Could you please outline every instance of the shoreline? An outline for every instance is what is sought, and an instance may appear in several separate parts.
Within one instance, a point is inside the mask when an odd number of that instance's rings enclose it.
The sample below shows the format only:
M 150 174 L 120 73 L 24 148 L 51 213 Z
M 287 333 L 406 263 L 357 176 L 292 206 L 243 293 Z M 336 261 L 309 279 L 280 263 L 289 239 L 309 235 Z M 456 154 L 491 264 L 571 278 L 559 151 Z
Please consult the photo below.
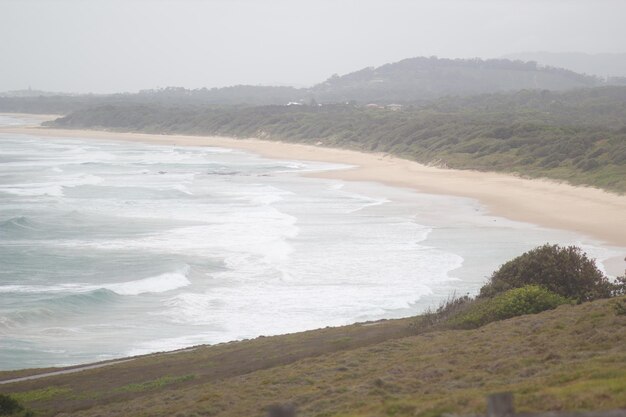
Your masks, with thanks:
M 344 149 L 320 147 L 313 145 L 255 139 L 240 139 L 212 136 L 167 135 L 86 130 L 60 129 L 27 126 L 19 127 L 0 127 L 0 133 L 4 133 L 117 141 L 131 141 L 163 145 L 188 146 L 209 146 L 245 150 L 268 158 L 324 162 L 351 165 L 352 168 L 303 174 L 312 177 L 352 181 L 375 182 L 425 193 L 465 197 L 475 199 L 485 206 L 490 214 L 548 228 L 576 232 L 596 239 L 613 246 L 626 247 L 626 197 L 596 188 L 577 186 L 540 179 L 527 179 L 508 174 L 429 167 L 416 162 L 380 153 L 366 153 Z
M 50 114 L 28 113 L 4 113 L 0 112 L 0 116 L 19 118 L 23 118 L 32 119 L 39 121 L 39 123 L 56 119 L 56 118 L 63 117 L 63 115 L 57 114 Z M 22 125 L 25 127 L 39 127 L 39 125 Z M 17 126 L 12 126 L 15 127 Z

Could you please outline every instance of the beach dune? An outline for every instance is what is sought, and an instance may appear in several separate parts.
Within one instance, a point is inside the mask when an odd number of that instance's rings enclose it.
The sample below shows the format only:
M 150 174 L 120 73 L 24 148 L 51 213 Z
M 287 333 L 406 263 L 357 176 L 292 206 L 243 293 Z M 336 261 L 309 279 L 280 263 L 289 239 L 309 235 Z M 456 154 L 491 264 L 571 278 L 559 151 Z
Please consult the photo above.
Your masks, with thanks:
M 247 150 L 271 158 L 330 162 L 351 165 L 350 169 L 316 172 L 312 176 L 355 181 L 368 181 L 412 189 L 422 192 L 460 196 L 477 199 L 494 215 L 551 228 L 573 231 L 595 238 L 611 245 L 626 247 L 626 196 L 588 187 L 574 186 L 549 180 L 527 179 L 513 175 L 465 170 L 448 169 L 426 166 L 416 162 L 378 153 L 367 153 L 309 145 L 254 139 L 237 139 L 221 137 L 105 132 L 101 131 L 52 129 L 32 127 L 0 127 L 0 133 L 35 134 L 39 136 L 76 137 L 112 141 L 136 141 L 165 145 L 194 146 L 213 146 Z

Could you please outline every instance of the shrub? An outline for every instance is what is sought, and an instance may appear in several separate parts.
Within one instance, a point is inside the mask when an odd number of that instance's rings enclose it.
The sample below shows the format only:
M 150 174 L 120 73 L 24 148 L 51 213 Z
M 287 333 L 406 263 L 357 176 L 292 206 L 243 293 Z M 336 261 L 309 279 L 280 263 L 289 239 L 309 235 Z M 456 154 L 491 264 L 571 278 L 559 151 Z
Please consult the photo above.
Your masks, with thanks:
M 613 305 L 614 310 L 617 315 L 626 315 L 626 298 L 622 298 L 614 300 Z
M 479 297 L 490 297 L 513 288 L 517 288 L 529 285 L 538 285 L 564 297 L 574 299 L 580 302 L 610 297 L 615 287 L 580 248 L 574 246 L 562 247 L 555 245 L 545 244 L 526 253 L 506 263 L 493 273 L 488 283 L 481 288 Z
M 612 296 L 616 297 L 626 295 L 626 273 L 624 276 L 618 277 L 615 280 L 612 287 Z
M 535 314 L 547 310 L 553 309 L 560 305 L 571 302 L 566 298 L 537 285 L 530 285 L 522 287 L 509 290 L 490 299 L 481 300 L 470 306 L 468 310 L 449 320 L 449 322 L 453 327 L 468 328 L 473 328 L 481 326 L 491 322 L 528 314 Z
M 0 394 L 0 416 L 8 416 L 15 415 L 20 412 L 25 409 L 20 405 L 18 401 L 13 398 L 9 396 L 4 394 Z

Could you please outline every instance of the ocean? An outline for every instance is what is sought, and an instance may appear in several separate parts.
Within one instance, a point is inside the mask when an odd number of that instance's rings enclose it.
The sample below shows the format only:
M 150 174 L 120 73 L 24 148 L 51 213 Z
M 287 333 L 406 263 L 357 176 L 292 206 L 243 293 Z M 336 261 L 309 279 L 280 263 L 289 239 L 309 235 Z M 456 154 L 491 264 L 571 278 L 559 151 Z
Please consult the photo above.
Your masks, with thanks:
M 207 147 L 185 147 L 0 133 L 0 366 L 1 370 L 68 365 L 309 329 L 417 314 L 453 294 L 475 294 L 493 270 L 509 259 L 546 242 L 578 245 L 600 261 L 622 255 L 625 250 L 606 246 L 588 237 L 491 216 L 479 202 L 465 198 L 425 194 L 376 184 L 312 178 L 301 173 L 346 168 L 340 165 L 303 161 L 273 160 L 236 150 Z M 0 116 L 0 127 L 33 122 L 16 117 Z

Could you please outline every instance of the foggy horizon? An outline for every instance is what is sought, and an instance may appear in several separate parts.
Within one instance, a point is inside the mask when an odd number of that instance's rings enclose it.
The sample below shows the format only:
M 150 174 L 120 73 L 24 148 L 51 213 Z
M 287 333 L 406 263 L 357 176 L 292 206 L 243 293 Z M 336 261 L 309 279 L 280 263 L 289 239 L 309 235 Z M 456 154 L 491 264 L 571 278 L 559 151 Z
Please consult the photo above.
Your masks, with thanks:
M 626 3 L 612 0 L 594 2 L 558 0 L 550 3 L 482 0 L 477 1 L 455 0 L 413 2 L 405 1 L 280 1 L 253 2 L 249 0 L 173 1 L 93 1 L 86 3 L 73 0 L 41 1 L 4 1 L 0 2 L 0 57 L 0 92 L 27 89 L 73 93 L 120 93 L 173 86 L 193 89 L 248 85 L 281 85 L 307 87 L 323 81 L 335 73 L 342 75 L 361 69 L 420 56 L 447 58 L 499 58 L 505 55 L 528 52 L 624 53 L 623 43 L 626 33 L 621 17 L 626 14 Z

